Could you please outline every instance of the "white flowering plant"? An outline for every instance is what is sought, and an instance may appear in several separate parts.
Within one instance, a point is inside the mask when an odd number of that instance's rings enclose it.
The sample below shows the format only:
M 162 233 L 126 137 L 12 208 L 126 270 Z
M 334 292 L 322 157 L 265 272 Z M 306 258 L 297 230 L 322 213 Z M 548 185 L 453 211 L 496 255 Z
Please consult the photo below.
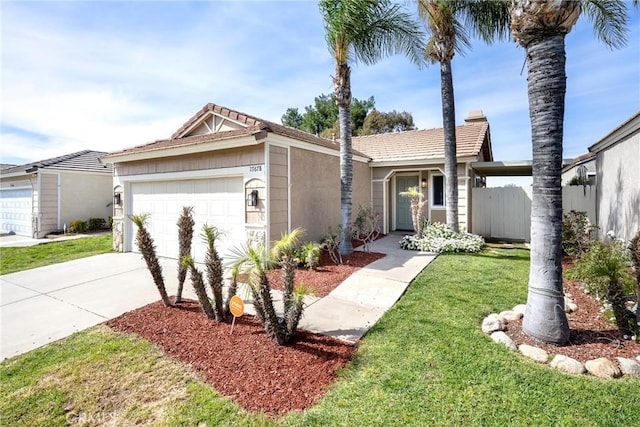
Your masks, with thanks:
M 443 223 L 432 223 L 426 220 L 421 239 L 414 235 L 410 235 L 404 236 L 400 243 L 401 248 L 407 250 L 414 250 L 439 253 L 454 253 L 465 252 L 472 253 L 479 252 L 483 247 L 485 243 L 483 237 L 469 233 L 456 233 Z

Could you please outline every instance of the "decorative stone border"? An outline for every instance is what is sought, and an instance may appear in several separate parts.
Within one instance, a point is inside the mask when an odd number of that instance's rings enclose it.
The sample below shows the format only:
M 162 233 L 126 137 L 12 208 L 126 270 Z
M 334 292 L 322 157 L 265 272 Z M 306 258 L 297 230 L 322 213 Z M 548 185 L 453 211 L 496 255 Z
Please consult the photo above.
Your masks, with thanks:
M 505 332 L 508 322 L 521 319 L 524 315 L 525 309 L 525 304 L 520 304 L 510 310 L 499 313 L 492 313 L 483 319 L 481 327 L 482 331 L 490 336 L 492 340 L 507 347 L 511 351 L 518 350 L 523 356 L 543 364 L 549 363 L 549 366 L 570 374 L 588 374 L 601 378 L 617 378 L 623 376 L 640 377 L 640 355 L 633 359 L 617 357 L 617 363 L 605 358 L 599 358 L 587 361 L 584 365 L 580 362 L 570 357 L 558 354 L 550 360 L 549 354 L 543 349 L 525 344 L 517 346 Z M 577 306 L 573 300 L 566 298 L 565 305 L 567 312 L 577 311 Z

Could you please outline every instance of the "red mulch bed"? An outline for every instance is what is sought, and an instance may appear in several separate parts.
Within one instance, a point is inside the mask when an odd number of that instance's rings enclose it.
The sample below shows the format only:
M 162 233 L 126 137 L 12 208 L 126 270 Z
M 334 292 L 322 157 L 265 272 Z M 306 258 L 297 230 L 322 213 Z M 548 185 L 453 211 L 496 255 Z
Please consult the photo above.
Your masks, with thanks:
M 606 320 L 600 311 L 601 304 L 595 300 L 593 296 L 586 294 L 579 283 L 564 279 L 563 283 L 565 293 L 569 294 L 578 306 L 577 312 L 567 314 L 570 330 L 570 343 L 561 347 L 551 344 L 545 344 L 526 335 L 522 332 L 522 321 L 510 322 L 507 326 L 506 334 L 513 340 L 516 345 L 527 344 L 541 348 L 551 354 L 561 354 L 575 359 L 583 363 L 587 361 L 601 357 L 605 357 L 615 362 L 616 357 L 634 358 L 640 355 L 640 343 L 636 341 L 622 340 L 616 326 Z M 566 258 L 563 262 L 563 269 L 568 268 L 572 263 Z
M 294 343 L 286 346 L 279 346 L 267 336 L 261 324 L 254 317 L 245 315 L 236 320 L 232 335 L 228 323 L 218 324 L 206 318 L 197 301 L 188 301 L 176 307 L 165 307 L 160 301 L 127 313 L 106 323 L 112 329 L 128 333 L 135 333 L 159 346 L 164 352 L 192 366 L 218 392 L 232 399 L 248 411 L 265 413 L 270 416 L 282 415 L 294 410 L 301 411 L 313 405 L 335 379 L 335 372 L 349 361 L 356 347 L 336 339 L 299 330 Z M 324 256 L 317 271 L 301 270 L 296 271 L 296 283 L 302 283 L 314 289 L 317 297 L 326 295 L 356 270 L 385 255 L 354 251 L 354 255 L 343 257 L 344 265 L 335 265 Z M 274 288 L 279 287 L 280 271 L 274 271 L 269 274 Z
M 343 264 L 339 265 L 333 264 L 327 252 L 323 251 L 321 255 L 320 264 L 316 271 L 305 269 L 297 269 L 295 276 L 295 285 L 303 284 L 312 290 L 315 297 L 323 297 L 329 294 L 338 285 L 357 270 L 385 256 L 384 254 L 378 253 L 368 253 L 356 251 L 351 255 L 347 256 L 343 256 Z M 267 273 L 268 278 L 273 289 L 282 289 L 281 269 L 272 270 Z

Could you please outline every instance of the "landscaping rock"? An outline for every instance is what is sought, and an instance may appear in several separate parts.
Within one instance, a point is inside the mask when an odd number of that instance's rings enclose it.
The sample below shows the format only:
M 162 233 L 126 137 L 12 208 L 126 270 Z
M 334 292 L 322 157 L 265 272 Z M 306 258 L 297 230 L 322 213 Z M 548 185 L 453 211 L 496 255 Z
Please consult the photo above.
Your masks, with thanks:
M 497 343 L 499 343 L 504 345 L 510 350 L 515 351 L 517 348 L 515 344 L 511 339 L 511 338 L 507 336 L 505 332 L 502 331 L 498 331 L 491 334 L 491 338 Z
M 588 372 L 592 375 L 601 378 L 609 379 L 610 378 L 619 378 L 622 374 L 620 370 L 613 362 L 606 358 L 599 358 L 597 359 L 590 360 L 585 363 L 585 367 Z
M 512 310 L 511 310 L 500 312 L 498 316 L 502 320 L 506 323 L 513 321 L 520 320 L 523 316 L 523 314 Z
M 630 376 L 640 376 L 640 363 L 635 360 L 621 357 L 617 357 L 618 363 L 619 363 L 622 374 Z
M 636 358 L 640 363 L 640 356 L 637 356 Z
M 548 362 L 548 353 L 544 350 L 537 347 L 532 346 L 525 344 L 521 344 L 518 348 L 521 354 L 526 357 L 531 359 L 537 362 L 544 363 Z
M 526 305 L 524 304 L 520 304 L 513 307 L 512 311 L 519 313 L 520 313 L 524 316 L 526 309 Z
M 578 310 L 578 305 L 571 301 L 569 302 L 565 302 L 565 312 L 568 313 L 572 313 Z
M 505 324 L 501 321 L 496 313 L 492 313 L 483 320 L 481 328 L 484 333 L 490 334 L 497 331 L 503 331 L 506 329 Z
M 550 366 L 570 374 L 582 374 L 586 372 L 584 365 L 580 362 L 574 359 L 567 356 L 561 355 L 556 355 L 550 363 Z

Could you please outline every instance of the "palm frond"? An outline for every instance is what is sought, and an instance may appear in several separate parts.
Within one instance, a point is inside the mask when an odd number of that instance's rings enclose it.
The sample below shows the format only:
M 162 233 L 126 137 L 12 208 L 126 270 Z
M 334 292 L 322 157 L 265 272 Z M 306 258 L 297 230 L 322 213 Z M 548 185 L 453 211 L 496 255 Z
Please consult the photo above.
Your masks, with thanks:
M 224 231 L 219 229 L 215 226 L 205 223 L 203 226 L 201 235 L 200 236 L 203 242 L 207 244 L 209 252 L 213 252 L 215 248 L 215 241 L 224 235 Z
M 299 243 L 300 239 L 305 233 L 304 228 L 299 227 L 288 233 L 284 233 L 280 240 L 276 241 L 272 249 L 272 254 L 275 259 L 280 259 L 284 255 L 291 256 L 295 251 Z
M 614 50 L 626 46 L 628 29 L 627 24 L 627 6 L 623 0 L 583 0 L 583 11 L 587 18 L 592 22 L 594 33 L 598 39 Z

